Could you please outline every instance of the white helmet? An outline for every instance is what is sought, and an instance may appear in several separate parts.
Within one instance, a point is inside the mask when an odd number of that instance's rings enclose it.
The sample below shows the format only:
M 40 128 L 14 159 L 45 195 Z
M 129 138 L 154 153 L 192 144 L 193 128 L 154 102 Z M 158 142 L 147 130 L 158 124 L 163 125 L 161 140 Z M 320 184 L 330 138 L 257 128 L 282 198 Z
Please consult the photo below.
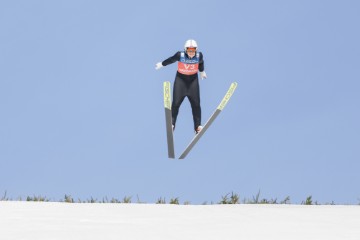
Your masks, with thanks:
M 192 39 L 190 39 L 186 41 L 184 47 L 185 52 L 187 48 L 196 48 L 196 51 L 198 47 L 196 41 Z

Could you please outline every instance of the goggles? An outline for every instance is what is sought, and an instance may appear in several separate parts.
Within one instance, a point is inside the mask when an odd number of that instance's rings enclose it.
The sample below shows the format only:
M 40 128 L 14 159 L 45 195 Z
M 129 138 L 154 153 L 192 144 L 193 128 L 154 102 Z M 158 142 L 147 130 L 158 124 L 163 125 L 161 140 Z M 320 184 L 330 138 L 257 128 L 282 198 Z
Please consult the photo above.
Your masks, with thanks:
M 196 52 L 196 48 L 187 48 L 186 51 L 189 52 Z

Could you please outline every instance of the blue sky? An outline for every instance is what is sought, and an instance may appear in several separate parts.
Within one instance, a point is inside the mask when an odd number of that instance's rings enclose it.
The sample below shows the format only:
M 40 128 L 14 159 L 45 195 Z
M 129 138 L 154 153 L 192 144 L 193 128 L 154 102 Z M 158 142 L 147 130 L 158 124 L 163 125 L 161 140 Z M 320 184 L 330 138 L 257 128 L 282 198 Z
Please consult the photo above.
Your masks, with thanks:
M 189 201 L 193 203 L 218 202 L 222 196 L 232 192 L 239 194 L 242 199 L 251 198 L 260 190 L 262 197 L 282 199 L 289 196 L 292 203 L 299 203 L 311 194 L 318 202 L 359 203 L 360 161 L 360 94 L 360 35 L 358 30 L 360 6 L 358 1 L 189 1 L 175 2 L 158 0 L 150 1 L 45 1 L 0 1 L 0 194 L 15 198 L 38 195 L 59 201 L 66 193 L 76 199 L 130 197 L 151 203 L 161 197 L 167 199 L 179 197 L 180 202 Z M 185 41 L 190 38 L 195 39 L 204 55 L 205 68 L 208 78 L 200 82 L 203 124 L 219 103 L 231 82 L 238 81 L 238 89 L 225 109 L 185 160 L 168 160 L 167 155 L 162 85 L 165 80 L 173 82 L 176 71 L 176 63 L 156 71 L 154 65 L 181 50 Z M 193 136 L 191 109 L 187 99 L 181 107 L 175 133 L 176 154 L 178 157 Z

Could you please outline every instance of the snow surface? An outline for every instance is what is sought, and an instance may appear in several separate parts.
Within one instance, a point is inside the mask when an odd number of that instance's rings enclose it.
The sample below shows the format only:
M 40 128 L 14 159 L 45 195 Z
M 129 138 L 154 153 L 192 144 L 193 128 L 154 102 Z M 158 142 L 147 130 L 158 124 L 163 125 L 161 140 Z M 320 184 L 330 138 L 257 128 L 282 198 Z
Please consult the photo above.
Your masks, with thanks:
M 244 239 L 248 240 L 255 239 L 294 240 L 298 239 L 305 240 L 335 239 L 342 240 L 353 239 L 360 240 L 360 206 L 326 205 L 309 206 L 301 205 L 253 205 L 249 204 L 227 205 L 198 205 L 142 204 L 78 203 L 38 202 L 2 201 L 0 205 L 0 240 L 51 240 L 64 239 L 69 240 L 74 239 L 79 240 L 120 239 L 129 240 L 133 239 L 144 240 L 178 240 Z

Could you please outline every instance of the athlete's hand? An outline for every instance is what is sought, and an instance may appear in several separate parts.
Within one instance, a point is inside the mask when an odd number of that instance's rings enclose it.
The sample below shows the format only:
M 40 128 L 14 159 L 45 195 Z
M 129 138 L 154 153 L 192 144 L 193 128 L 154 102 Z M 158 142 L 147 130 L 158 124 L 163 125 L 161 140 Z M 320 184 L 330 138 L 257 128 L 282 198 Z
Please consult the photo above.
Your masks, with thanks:
M 205 71 L 201 72 L 200 71 L 200 76 L 202 80 L 206 78 L 207 78 L 207 76 L 205 72 Z
M 156 65 L 155 69 L 158 70 L 163 67 L 162 62 L 158 62 Z

